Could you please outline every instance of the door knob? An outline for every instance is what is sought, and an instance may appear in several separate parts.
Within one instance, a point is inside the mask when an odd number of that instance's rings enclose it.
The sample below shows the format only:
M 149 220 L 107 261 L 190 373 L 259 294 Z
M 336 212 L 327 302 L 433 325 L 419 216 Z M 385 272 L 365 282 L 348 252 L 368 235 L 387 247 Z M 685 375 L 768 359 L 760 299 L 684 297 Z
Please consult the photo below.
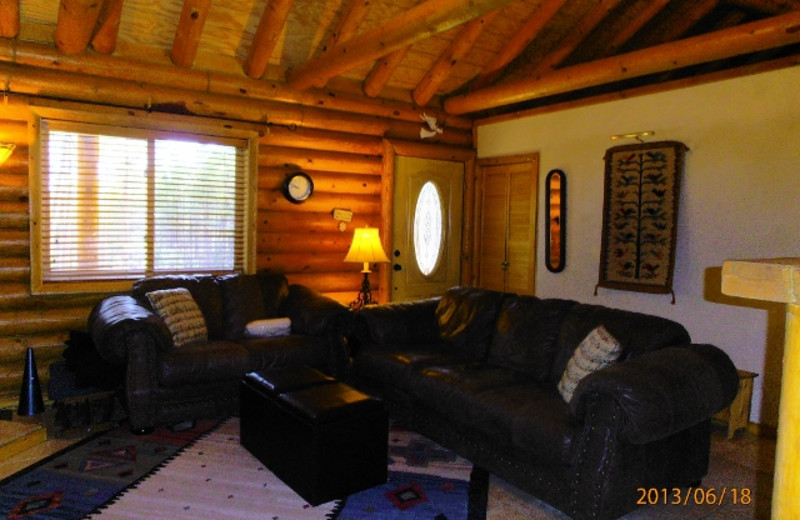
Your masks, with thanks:
M 399 264 L 393 264 L 393 270 L 396 271 L 400 271 L 402 270 L 402 266 Z

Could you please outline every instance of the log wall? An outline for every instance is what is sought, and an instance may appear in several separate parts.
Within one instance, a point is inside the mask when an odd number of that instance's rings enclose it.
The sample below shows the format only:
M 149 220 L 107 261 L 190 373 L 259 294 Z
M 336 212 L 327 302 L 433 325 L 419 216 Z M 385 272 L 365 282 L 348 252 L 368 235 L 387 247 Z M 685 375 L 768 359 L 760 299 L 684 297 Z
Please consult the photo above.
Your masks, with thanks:
M 259 144 L 257 236 L 257 268 L 285 272 L 291 283 L 302 283 L 346 303 L 354 298 L 361 282 L 360 265 L 343 263 L 355 227 L 367 225 L 384 228 L 386 199 L 393 190 L 384 184 L 385 152 L 390 142 L 415 150 L 414 135 L 422 123 L 414 121 L 415 111 L 412 106 L 340 96 L 307 93 L 293 97 L 273 84 L 258 94 L 258 84 L 237 78 L 213 78 L 220 85 L 246 84 L 241 96 L 175 87 L 176 78 L 169 78 L 171 85 L 159 85 L 48 68 L 0 64 L 0 74 L 10 88 L 0 104 L 0 142 L 14 142 L 17 146 L 11 158 L 0 167 L 0 401 L 16 400 L 19 391 L 26 347 L 34 347 L 45 398 L 49 364 L 60 360 L 70 330 L 85 330 L 89 311 L 104 294 L 80 295 L 32 295 L 30 288 L 30 260 L 28 180 L 28 104 L 42 97 L 66 101 L 169 112 L 179 106 L 168 100 L 181 99 L 179 113 L 191 114 L 189 107 L 199 107 L 195 116 L 240 121 L 247 124 L 269 122 Z M 422 150 L 434 150 L 437 156 L 463 157 L 471 154 L 471 124 L 455 119 L 438 143 L 426 142 Z M 306 202 L 295 206 L 284 199 L 280 188 L 286 174 L 296 169 L 309 173 L 315 181 L 315 194 Z M 334 208 L 353 210 L 353 220 L 343 232 L 331 215 Z M 382 276 L 374 275 L 371 279 L 379 295 Z M 334 101 L 322 107 L 324 98 Z

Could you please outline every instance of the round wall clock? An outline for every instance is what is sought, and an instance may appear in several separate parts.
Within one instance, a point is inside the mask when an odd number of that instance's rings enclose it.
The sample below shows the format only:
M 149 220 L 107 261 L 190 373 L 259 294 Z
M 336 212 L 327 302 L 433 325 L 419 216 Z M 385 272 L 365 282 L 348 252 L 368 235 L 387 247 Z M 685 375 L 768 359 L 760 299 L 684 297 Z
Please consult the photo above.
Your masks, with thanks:
M 283 186 L 283 195 L 291 202 L 297 204 L 301 203 L 308 199 L 312 194 L 314 189 L 313 181 L 309 175 L 303 172 L 295 172 L 288 175 L 284 181 Z

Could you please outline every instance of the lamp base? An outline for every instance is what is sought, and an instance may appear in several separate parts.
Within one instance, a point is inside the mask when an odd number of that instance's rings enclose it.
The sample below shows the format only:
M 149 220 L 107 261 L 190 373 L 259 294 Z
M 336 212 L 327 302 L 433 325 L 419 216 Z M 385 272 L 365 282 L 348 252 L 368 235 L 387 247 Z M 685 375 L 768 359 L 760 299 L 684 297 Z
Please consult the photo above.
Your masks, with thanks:
M 376 304 L 377 302 L 373 300 L 368 276 L 369 272 L 364 271 L 364 278 L 362 282 L 361 288 L 356 299 L 350 303 L 349 307 L 354 310 L 358 310 L 368 305 Z

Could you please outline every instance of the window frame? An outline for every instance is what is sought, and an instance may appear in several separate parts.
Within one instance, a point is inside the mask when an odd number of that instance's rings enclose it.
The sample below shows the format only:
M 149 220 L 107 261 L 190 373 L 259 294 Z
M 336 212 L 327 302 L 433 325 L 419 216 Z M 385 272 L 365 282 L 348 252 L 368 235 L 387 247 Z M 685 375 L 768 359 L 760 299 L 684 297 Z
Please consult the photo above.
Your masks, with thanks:
M 42 197 L 43 193 L 42 176 L 42 144 L 40 140 L 41 119 L 78 124 L 84 123 L 106 125 L 121 133 L 133 136 L 144 131 L 155 131 L 185 135 L 195 135 L 202 139 L 209 139 L 221 141 L 233 139 L 247 142 L 245 175 L 244 220 L 242 224 L 244 232 L 243 257 L 245 274 L 255 272 L 256 260 L 257 187 L 259 135 L 264 135 L 264 127 L 259 125 L 204 118 L 174 115 L 156 114 L 140 110 L 124 109 L 119 110 L 92 108 L 92 112 L 76 107 L 63 107 L 57 106 L 31 106 L 32 114 L 29 123 L 30 141 L 29 155 L 30 173 L 29 177 L 31 289 L 33 294 L 103 293 L 125 291 L 131 289 L 134 279 L 101 280 L 45 281 L 43 275 Z

